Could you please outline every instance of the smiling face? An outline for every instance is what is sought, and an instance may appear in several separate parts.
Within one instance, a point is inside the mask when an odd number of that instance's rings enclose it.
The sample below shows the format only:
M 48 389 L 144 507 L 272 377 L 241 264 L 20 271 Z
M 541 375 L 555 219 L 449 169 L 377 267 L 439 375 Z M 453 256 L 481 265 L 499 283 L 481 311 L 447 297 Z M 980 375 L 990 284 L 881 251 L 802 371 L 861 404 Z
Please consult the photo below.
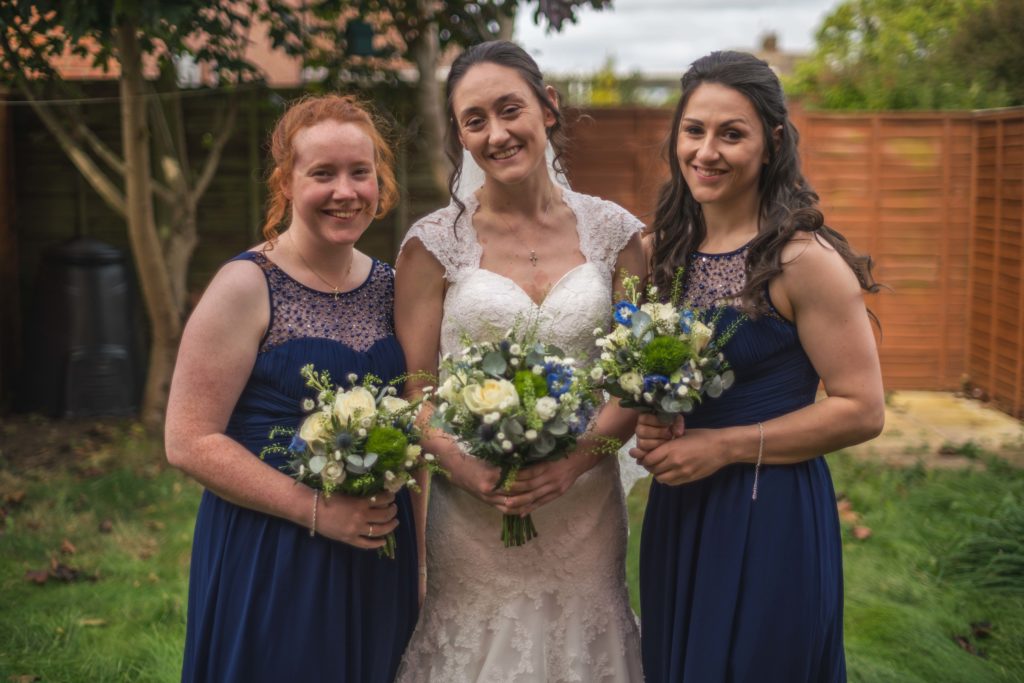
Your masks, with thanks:
M 683 177 L 695 199 L 703 206 L 715 205 L 730 206 L 747 204 L 756 212 L 758 204 L 758 183 L 763 166 L 768 160 L 768 151 L 761 121 L 750 101 L 737 90 L 717 83 L 704 83 L 693 91 L 687 102 L 680 121 L 676 153 Z
M 307 230 L 316 238 L 331 243 L 355 243 L 372 221 L 378 205 L 379 193 L 373 142 L 360 126 L 354 123 L 326 120 L 298 131 L 293 137 L 294 166 L 283 191 L 292 204 L 292 226 Z
M 489 179 L 508 184 L 516 184 L 538 173 L 546 173 L 545 152 L 547 141 L 547 128 L 555 124 L 555 115 L 541 103 L 532 89 L 515 69 L 486 62 L 470 67 L 453 91 L 452 108 L 460 142 L 470 153 Z M 554 101 L 553 90 L 549 90 L 549 97 Z

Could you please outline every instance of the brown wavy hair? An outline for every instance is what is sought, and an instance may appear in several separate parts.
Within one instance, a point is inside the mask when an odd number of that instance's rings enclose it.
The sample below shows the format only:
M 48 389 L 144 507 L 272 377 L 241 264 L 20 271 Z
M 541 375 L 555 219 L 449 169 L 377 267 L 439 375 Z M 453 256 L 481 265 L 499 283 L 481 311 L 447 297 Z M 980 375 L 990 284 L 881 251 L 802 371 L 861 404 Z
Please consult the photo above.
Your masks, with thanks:
M 380 194 L 375 218 L 381 218 L 393 208 L 398 199 L 398 189 L 394 169 L 394 154 L 382 131 L 388 128 L 369 106 L 348 95 L 332 95 L 305 96 L 291 103 L 272 131 L 269 144 L 272 164 L 267 183 L 269 194 L 267 202 L 266 218 L 262 231 L 264 237 L 271 246 L 280 233 L 281 227 L 291 221 L 291 204 L 284 193 L 285 182 L 292 174 L 294 163 L 294 137 L 301 130 L 327 120 L 356 124 L 366 133 L 374 147 L 374 159 Z
M 758 183 L 759 201 L 758 234 L 750 244 L 746 257 L 746 284 L 740 295 L 741 305 L 750 316 L 769 311 L 767 284 L 782 271 L 781 255 L 784 247 L 798 231 L 810 234 L 835 249 L 855 274 L 862 289 L 871 293 L 880 289 L 872 274 L 873 261 L 869 256 L 855 253 L 843 235 L 825 224 L 818 197 L 802 173 L 798 149 L 799 134 L 790 120 L 782 88 L 778 78 L 766 62 L 746 53 L 730 51 L 716 51 L 696 60 L 681 79 L 682 92 L 675 110 L 665 151 L 671 175 L 660 190 L 652 228 L 654 236 L 651 279 L 663 291 L 670 291 L 676 269 L 684 265 L 705 239 L 707 231 L 701 206 L 694 198 L 683 177 L 676 151 L 681 120 L 690 96 L 703 83 L 715 83 L 737 90 L 751 102 L 761 122 L 769 158 L 762 168 Z M 774 130 L 781 127 L 781 135 L 776 144 L 772 144 Z
M 469 47 L 455 59 L 449 71 L 446 83 L 446 106 L 448 118 L 445 140 L 445 152 L 453 167 L 448 183 L 449 191 L 455 204 L 460 208 L 456 221 L 465 209 L 464 204 L 456 197 L 454 191 L 462 172 L 462 147 L 459 137 L 458 121 L 454 111 L 454 92 L 459 83 L 469 70 L 478 64 L 489 63 L 513 69 L 519 73 L 544 108 L 553 114 L 555 123 L 547 129 L 547 136 L 554 151 L 553 167 L 557 173 L 565 174 L 563 157 L 568 144 L 568 137 L 565 132 L 565 118 L 559 107 L 550 101 L 542 74 L 535 60 L 522 48 L 510 41 L 496 40 L 482 43 Z M 556 99 L 560 99 L 556 91 Z

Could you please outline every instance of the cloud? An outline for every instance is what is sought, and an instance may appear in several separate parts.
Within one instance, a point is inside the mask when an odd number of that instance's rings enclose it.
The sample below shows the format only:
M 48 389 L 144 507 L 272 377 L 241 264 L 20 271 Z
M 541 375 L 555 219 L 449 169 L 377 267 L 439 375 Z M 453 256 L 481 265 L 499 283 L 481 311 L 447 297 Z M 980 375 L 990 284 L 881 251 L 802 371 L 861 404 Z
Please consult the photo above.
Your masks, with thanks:
M 612 56 L 620 73 L 639 71 L 653 74 L 682 73 L 695 58 L 717 49 L 755 49 L 764 33 L 771 32 L 778 34 L 781 48 L 791 50 L 809 50 L 813 45 L 813 33 L 838 0 L 796 0 L 767 2 L 755 0 L 616 0 L 613 10 L 600 12 L 584 9 L 577 24 L 566 26 L 560 34 L 545 32 L 543 28 L 534 26 L 527 12 L 519 17 L 515 37 L 537 60 L 543 70 L 558 73 L 592 72 L 602 67 L 607 57 Z

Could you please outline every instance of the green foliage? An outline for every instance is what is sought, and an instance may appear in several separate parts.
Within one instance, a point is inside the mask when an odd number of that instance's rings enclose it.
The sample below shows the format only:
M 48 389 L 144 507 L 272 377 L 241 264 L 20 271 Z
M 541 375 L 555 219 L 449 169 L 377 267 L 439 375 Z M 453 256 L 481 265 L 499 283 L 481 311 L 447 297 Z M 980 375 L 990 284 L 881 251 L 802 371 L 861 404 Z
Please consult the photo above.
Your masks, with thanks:
M 1018 37 L 1020 24 L 1007 23 L 1022 15 L 1020 0 L 845 0 L 825 19 L 816 36 L 816 48 L 811 58 L 798 66 L 795 75 L 785 83 L 788 92 L 813 108 L 857 110 L 966 109 L 1002 106 L 1021 102 L 1019 89 L 1015 95 L 1013 81 L 1024 82 L 1019 66 L 1022 54 Z M 990 36 L 998 37 L 995 47 L 989 47 Z

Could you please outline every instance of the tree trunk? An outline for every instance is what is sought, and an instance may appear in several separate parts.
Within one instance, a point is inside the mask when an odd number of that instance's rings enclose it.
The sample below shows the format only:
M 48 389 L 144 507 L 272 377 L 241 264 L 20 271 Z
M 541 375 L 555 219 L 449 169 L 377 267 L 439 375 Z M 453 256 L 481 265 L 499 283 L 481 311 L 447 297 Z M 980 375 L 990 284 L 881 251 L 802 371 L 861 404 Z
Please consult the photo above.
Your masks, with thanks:
M 427 156 L 433 180 L 440 194 L 448 195 L 448 178 L 451 166 L 444 152 L 445 123 L 447 117 L 442 91 L 436 79 L 436 73 L 440 58 L 440 46 L 437 23 L 425 21 L 420 35 L 410 47 L 419 72 L 417 91 L 418 110 L 422 121 L 422 143 L 419 150 Z
M 151 328 L 151 345 L 146 385 L 144 390 L 141 417 L 147 428 L 156 430 L 162 424 L 173 367 L 182 326 L 181 317 L 175 304 L 171 283 L 154 219 L 149 135 L 141 54 L 135 24 L 125 20 L 118 25 L 117 38 L 121 67 L 120 85 L 122 138 L 125 161 L 125 204 L 129 239 Z

